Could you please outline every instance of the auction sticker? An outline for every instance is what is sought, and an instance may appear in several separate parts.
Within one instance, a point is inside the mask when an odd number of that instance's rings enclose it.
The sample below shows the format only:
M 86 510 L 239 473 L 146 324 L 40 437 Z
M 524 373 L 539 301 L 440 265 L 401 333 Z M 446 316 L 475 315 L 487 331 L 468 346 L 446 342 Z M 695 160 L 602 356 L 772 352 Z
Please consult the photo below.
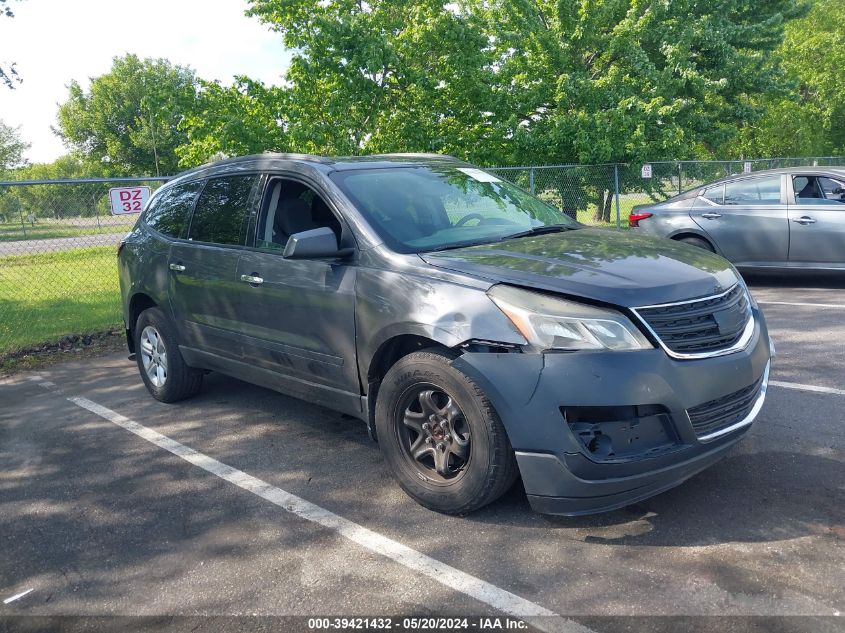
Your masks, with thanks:
M 493 175 L 476 168 L 457 168 L 457 170 L 469 176 L 479 182 L 484 182 L 497 183 L 502 181 Z
M 111 188 L 109 192 L 112 215 L 140 213 L 144 207 L 151 194 L 150 188 L 146 186 Z

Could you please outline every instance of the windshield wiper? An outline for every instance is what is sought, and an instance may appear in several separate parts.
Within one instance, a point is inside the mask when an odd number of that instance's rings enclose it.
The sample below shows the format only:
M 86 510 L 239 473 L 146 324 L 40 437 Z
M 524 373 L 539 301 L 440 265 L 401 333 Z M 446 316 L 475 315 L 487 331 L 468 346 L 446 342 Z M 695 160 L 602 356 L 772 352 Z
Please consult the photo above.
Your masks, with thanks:
M 437 252 L 481 245 L 493 243 L 489 240 L 483 240 L 467 241 L 443 245 L 423 251 L 421 251 L 422 253 Z
M 511 239 L 544 234 L 568 231 L 576 229 L 577 227 L 565 224 L 553 224 L 549 225 L 537 226 L 527 230 L 502 237 L 500 241 Z
M 471 241 L 466 241 L 443 245 L 423 251 L 421 252 L 437 252 L 495 243 L 514 238 L 573 230 L 579 227 L 565 224 L 554 224 L 535 227 L 531 229 L 497 238 Z

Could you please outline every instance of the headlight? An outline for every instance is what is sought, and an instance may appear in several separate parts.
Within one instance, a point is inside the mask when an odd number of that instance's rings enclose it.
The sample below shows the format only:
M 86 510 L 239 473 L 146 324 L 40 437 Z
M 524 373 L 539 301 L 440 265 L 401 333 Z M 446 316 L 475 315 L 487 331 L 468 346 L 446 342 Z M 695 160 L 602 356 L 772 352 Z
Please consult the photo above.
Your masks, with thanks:
M 506 285 L 496 285 L 488 291 L 488 295 L 532 346 L 540 350 L 600 350 L 627 351 L 649 349 L 654 347 L 624 314 L 614 311 L 552 297 Z

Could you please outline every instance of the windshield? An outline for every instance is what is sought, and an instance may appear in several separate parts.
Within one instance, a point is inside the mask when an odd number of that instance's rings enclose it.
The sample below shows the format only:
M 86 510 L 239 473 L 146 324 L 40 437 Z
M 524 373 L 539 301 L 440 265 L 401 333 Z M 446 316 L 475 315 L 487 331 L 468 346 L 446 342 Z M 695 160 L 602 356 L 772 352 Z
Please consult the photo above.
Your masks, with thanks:
M 416 253 L 466 245 L 490 243 L 546 226 L 560 226 L 564 228 L 578 228 L 578 224 L 554 208 L 513 185 L 475 168 L 445 166 L 420 166 L 342 171 L 331 173 L 331 178 L 356 206 L 392 249 L 405 253 Z

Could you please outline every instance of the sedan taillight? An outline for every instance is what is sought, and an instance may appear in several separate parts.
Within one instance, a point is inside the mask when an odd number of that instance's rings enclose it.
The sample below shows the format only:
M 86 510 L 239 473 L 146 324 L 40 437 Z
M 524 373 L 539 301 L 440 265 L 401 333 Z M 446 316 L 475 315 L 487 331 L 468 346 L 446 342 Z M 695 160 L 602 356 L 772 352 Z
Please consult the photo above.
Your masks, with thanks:
M 640 221 L 648 218 L 652 217 L 653 213 L 632 213 L 629 217 L 629 227 L 638 227 Z

